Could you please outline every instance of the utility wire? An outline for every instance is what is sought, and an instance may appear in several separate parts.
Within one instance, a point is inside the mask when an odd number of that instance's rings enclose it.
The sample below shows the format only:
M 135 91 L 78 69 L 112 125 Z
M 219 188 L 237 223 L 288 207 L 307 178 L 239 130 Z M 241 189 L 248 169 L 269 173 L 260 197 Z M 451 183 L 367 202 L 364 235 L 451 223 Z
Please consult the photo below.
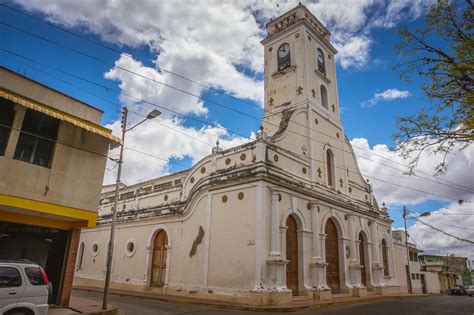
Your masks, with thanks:
M 474 216 L 474 212 L 472 213 L 463 213 L 465 212 L 459 213 L 440 213 L 440 212 L 436 210 L 430 212 L 430 215 L 436 216 L 441 215 L 446 215 L 463 216 Z M 403 212 L 403 210 L 391 208 L 389 208 L 389 211 Z M 467 201 L 465 202 L 469 202 L 471 201 Z M 408 219 L 413 219 L 411 218 L 410 218 Z
M 474 241 L 462 238 L 446 232 L 445 231 L 438 228 L 419 219 L 414 219 L 418 222 L 430 228 L 443 234 L 456 239 L 460 241 L 465 242 L 472 244 L 474 244 Z
M 134 60 L 129 54 L 125 53 L 120 50 L 110 46 L 104 44 L 98 41 L 94 40 L 72 31 L 49 22 L 38 18 L 32 15 L 25 12 L 4 4 L 0 4 L 2 6 L 17 13 L 28 17 L 40 23 L 42 23 L 54 28 L 60 30 L 76 37 L 107 49 L 121 55 L 125 56 L 130 59 Z M 230 94 L 223 92 L 208 85 L 203 84 L 187 77 L 183 75 L 166 69 L 160 66 L 156 65 L 154 66 L 161 71 L 165 72 L 197 85 L 214 92 L 231 98 L 241 103 L 252 106 L 261 110 L 265 112 L 270 113 L 270 112 L 260 107 L 248 102 L 246 102 Z M 371 152 L 370 153 L 387 160 L 391 162 L 402 166 L 410 169 L 410 167 L 402 163 L 397 162 L 383 156 Z M 464 186 L 451 182 L 441 178 L 438 179 L 459 187 L 464 187 Z M 316 131 L 334 139 L 334 136 L 326 134 L 318 130 Z M 420 170 L 416 171 L 431 176 L 431 174 L 425 172 Z M 369 152 L 362 148 L 352 145 L 352 146 L 361 150 Z M 469 190 L 468 192 L 474 192 Z M 297 122 L 293 122 L 297 124 Z M 307 126 L 303 126 L 307 128 Z
M 8 9 L 16 12 L 20 14 L 28 17 L 36 21 L 47 25 L 89 42 L 98 46 L 100 46 L 116 53 L 122 56 L 129 58 L 131 60 L 135 60 L 129 54 L 115 48 L 72 31 L 36 17 L 23 11 L 17 9 L 4 4 L 0 4 L 2 6 Z M 161 71 L 172 75 L 202 87 L 206 89 L 224 96 L 229 97 L 241 103 L 246 105 L 251 106 L 259 110 L 266 111 L 261 107 L 249 102 L 247 102 L 230 94 L 221 91 L 221 90 L 213 88 L 213 87 L 199 82 L 183 75 L 166 69 L 162 67 L 155 64 L 156 68 Z
M 121 93 L 126 96 L 136 100 L 140 102 L 149 104 L 158 108 L 172 112 L 178 115 L 184 116 L 194 120 L 196 120 L 204 124 L 219 128 L 239 136 L 243 138 L 247 138 L 246 136 L 232 130 L 223 128 L 219 125 L 213 124 L 176 111 L 168 109 L 162 106 L 156 104 L 123 92 L 119 90 L 107 87 L 99 83 L 95 82 L 56 68 L 31 59 L 12 52 L 4 49 L 0 49 L 0 50 L 18 57 L 41 65 L 77 79 L 85 81 L 85 82 L 99 86 L 107 90 L 111 90 L 117 93 Z M 379 179 L 378 178 L 366 175 L 366 177 L 381 181 L 386 183 L 405 188 L 410 189 L 406 186 L 393 183 Z M 436 194 L 430 193 L 425 191 L 414 189 L 419 192 L 425 193 L 439 197 L 448 199 L 457 200 L 457 199 Z M 297 154 L 306 159 L 310 158 L 309 159 L 324 163 L 324 161 L 308 157 L 304 155 Z M 403 171 L 383 163 L 378 163 L 394 169 L 398 171 Z M 364 158 L 376 163 L 377 162 L 365 157 L 358 155 L 358 157 Z M 335 165 L 335 167 L 345 170 L 347 168 Z M 433 181 L 429 179 L 424 177 L 420 177 L 420 178 L 431 181 Z M 436 181 L 432 182 L 439 184 L 443 184 Z M 318 141 L 322 143 L 324 142 Z M 213 145 L 207 144 L 211 146 Z M 356 169 L 356 173 L 358 172 Z
M 232 111 L 250 118 L 260 121 L 261 119 L 241 111 L 233 109 L 233 108 L 205 98 L 182 89 L 146 76 L 128 69 L 121 67 L 109 62 L 69 47 L 35 34 L 24 30 L 10 24 L 0 21 L 0 24 L 9 27 L 26 34 L 40 39 L 49 43 L 74 52 L 100 62 L 117 68 L 131 74 L 138 76 L 142 78 L 164 86 L 173 89 L 201 100 Z M 401 163 L 389 159 L 383 156 L 353 145 L 352 146 L 360 150 L 369 152 L 373 155 L 380 157 L 394 163 L 401 165 L 410 169 L 409 167 Z M 466 190 L 464 186 L 454 183 L 444 179 L 438 178 L 439 179 L 450 184 L 449 188 L 454 185 L 468 192 L 474 192 L 470 190 Z M 305 128 L 325 135 L 332 138 L 336 139 L 334 136 L 326 134 L 318 130 L 313 129 L 297 122 L 292 121 L 293 123 L 301 125 Z M 307 135 L 290 130 L 288 131 L 309 139 L 312 141 L 320 142 L 324 144 L 324 142 L 313 139 Z M 392 167 L 386 164 L 371 160 L 370 158 L 359 156 L 360 157 L 388 167 Z M 336 149 L 352 154 L 352 152 L 337 147 Z M 272 126 L 279 127 L 277 124 L 268 123 Z M 449 186 L 434 180 L 434 182 L 439 184 Z M 420 170 L 416 170 L 422 173 L 429 174 Z M 394 168 L 399 171 L 402 170 Z M 243 135 L 237 134 L 241 136 Z
M 56 80 L 68 85 L 80 91 L 88 94 L 106 102 L 118 108 L 122 108 L 122 105 L 108 99 L 98 94 L 94 93 L 90 91 L 63 79 L 63 78 L 58 77 L 29 64 L 18 62 L 24 65 L 22 66 L 28 67 L 38 72 L 55 79 Z M 182 131 L 177 129 L 173 126 L 169 124 L 164 122 L 165 120 L 161 119 L 158 117 L 149 121 L 159 125 L 164 126 L 176 132 L 184 135 L 194 140 L 211 147 L 214 147 L 214 145 L 192 136 Z M 147 116 L 138 112 L 129 109 L 129 113 L 131 113 L 142 118 L 147 118 Z M 47 65 L 31 60 L 28 61 L 34 62 L 43 66 L 47 67 Z M 20 57 L 19 55 L 15 57 Z
M 397 184 L 390 182 L 371 176 L 365 175 L 366 177 L 383 182 L 388 184 L 393 185 L 404 188 L 435 196 L 446 199 L 457 200 L 459 200 L 458 199 L 445 196 L 424 191 L 409 187 L 403 185 Z M 324 161 L 316 159 L 303 155 L 295 153 L 293 153 L 300 156 L 305 159 L 308 159 L 323 163 L 325 163 Z M 167 110 L 167 109 L 150 102 L 143 100 L 140 99 L 140 101 L 151 104 L 152 105 Z M 72 74 L 69 75 L 82 79 L 93 84 L 98 84 L 91 81 Z M 344 170 L 345 172 L 348 168 L 341 166 L 334 165 L 335 168 L 338 168 Z M 52 67 L 45 65 L 45 66 L 55 69 L 53 70 L 64 72 L 65 74 L 69 74 L 70 73 L 65 72 L 61 70 L 57 70 Z M 141 152 L 139 152 L 145 154 L 143 155 L 148 155 L 147 153 Z M 238 134 L 231 131 L 228 131 L 235 134 Z M 7 51 L 3 49 L 0 49 L 0 50 L 5 51 Z M 32 61 L 31 59 L 25 58 L 26 59 Z M 246 136 L 240 135 L 241 137 L 245 137 Z M 472 202 L 470 201 L 465 201 L 468 202 Z M 120 93 L 120 91 L 116 92 Z M 130 96 L 134 98 L 136 97 Z M 164 158 L 160 158 L 158 159 L 162 159 Z M 357 174 L 357 169 L 356 172 Z

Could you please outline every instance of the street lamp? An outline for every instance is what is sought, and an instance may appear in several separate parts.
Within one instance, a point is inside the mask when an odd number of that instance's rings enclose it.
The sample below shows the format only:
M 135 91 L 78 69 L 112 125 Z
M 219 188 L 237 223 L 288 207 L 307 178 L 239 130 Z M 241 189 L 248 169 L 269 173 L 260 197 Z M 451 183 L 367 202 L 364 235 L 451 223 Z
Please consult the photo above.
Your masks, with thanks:
M 409 251 L 408 240 L 407 225 L 406 223 L 407 219 L 415 219 L 419 217 L 425 217 L 430 215 L 432 213 L 428 212 L 424 212 L 419 215 L 420 216 L 415 216 L 409 217 L 408 214 L 408 210 L 404 205 L 403 207 L 403 215 L 405 231 L 405 239 L 406 237 L 405 243 L 407 254 L 407 270 L 408 276 L 407 274 L 408 281 L 408 285 L 409 293 L 412 294 L 412 284 L 411 279 L 410 264 Z
M 110 238 L 108 246 L 107 262 L 106 271 L 106 276 L 104 289 L 102 309 L 106 310 L 108 303 L 108 294 L 110 283 L 111 269 L 114 247 L 114 241 L 116 225 L 117 208 L 121 178 L 121 173 L 123 161 L 123 154 L 125 138 L 125 134 L 147 120 L 153 119 L 159 116 L 161 113 L 159 110 L 155 109 L 150 112 L 144 119 L 133 126 L 127 129 L 128 108 L 124 107 L 122 114 L 122 120 L 121 124 L 122 132 L 122 143 L 120 146 L 120 154 L 118 162 L 118 167 L 115 191 L 114 206 L 112 212 L 112 220 Z

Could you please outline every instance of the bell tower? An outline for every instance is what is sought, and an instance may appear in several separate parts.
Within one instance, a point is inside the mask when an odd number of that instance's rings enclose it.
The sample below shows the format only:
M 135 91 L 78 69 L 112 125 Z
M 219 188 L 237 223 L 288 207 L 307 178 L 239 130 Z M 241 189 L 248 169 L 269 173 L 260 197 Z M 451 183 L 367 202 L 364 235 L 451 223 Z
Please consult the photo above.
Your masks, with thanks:
M 263 121 L 263 127 L 269 136 L 274 135 L 279 128 L 280 124 L 289 111 L 302 107 L 310 109 L 340 128 L 339 109 L 334 57 L 337 52 L 330 42 L 330 33 L 306 7 L 301 4 L 266 24 L 267 36 L 261 43 L 264 47 L 264 76 L 265 84 L 264 107 L 266 111 Z

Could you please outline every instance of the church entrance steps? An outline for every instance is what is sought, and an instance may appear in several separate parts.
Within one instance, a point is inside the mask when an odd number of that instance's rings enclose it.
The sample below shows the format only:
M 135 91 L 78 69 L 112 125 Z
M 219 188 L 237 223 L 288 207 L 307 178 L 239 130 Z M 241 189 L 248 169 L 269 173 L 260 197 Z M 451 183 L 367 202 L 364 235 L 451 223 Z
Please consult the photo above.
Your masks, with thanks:
M 165 295 L 151 292 L 142 292 L 111 289 L 110 292 L 114 294 L 154 299 L 173 303 L 184 304 L 191 304 L 217 308 L 220 309 L 229 309 L 255 311 L 286 312 L 290 312 L 308 309 L 314 309 L 332 306 L 370 302 L 385 299 L 400 299 L 405 298 L 430 296 L 426 294 L 389 294 L 384 296 L 372 294 L 362 297 L 353 297 L 348 294 L 334 294 L 330 300 L 317 300 L 309 299 L 304 296 L 293 296 L 292 302 L 273 306 L 258 306 L 234 303 L 223 301 L 180 296 Z M 75 286 L 73 290 L 78 291 L 84 290 L 89 291 L 102 292 L 102 288 L 90 287 L 79 287 Z

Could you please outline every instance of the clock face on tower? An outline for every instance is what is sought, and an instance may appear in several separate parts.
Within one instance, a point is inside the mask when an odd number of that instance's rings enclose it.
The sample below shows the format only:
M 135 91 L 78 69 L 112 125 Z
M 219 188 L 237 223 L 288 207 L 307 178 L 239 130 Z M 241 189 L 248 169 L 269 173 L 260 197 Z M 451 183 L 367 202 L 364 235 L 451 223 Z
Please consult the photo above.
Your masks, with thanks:
M 284 58 L 288 56 L 290 52 L 290 48 L 289 44 L 284 44 L 279 48 L 278 53 L 278 57 L 280 58 Z

